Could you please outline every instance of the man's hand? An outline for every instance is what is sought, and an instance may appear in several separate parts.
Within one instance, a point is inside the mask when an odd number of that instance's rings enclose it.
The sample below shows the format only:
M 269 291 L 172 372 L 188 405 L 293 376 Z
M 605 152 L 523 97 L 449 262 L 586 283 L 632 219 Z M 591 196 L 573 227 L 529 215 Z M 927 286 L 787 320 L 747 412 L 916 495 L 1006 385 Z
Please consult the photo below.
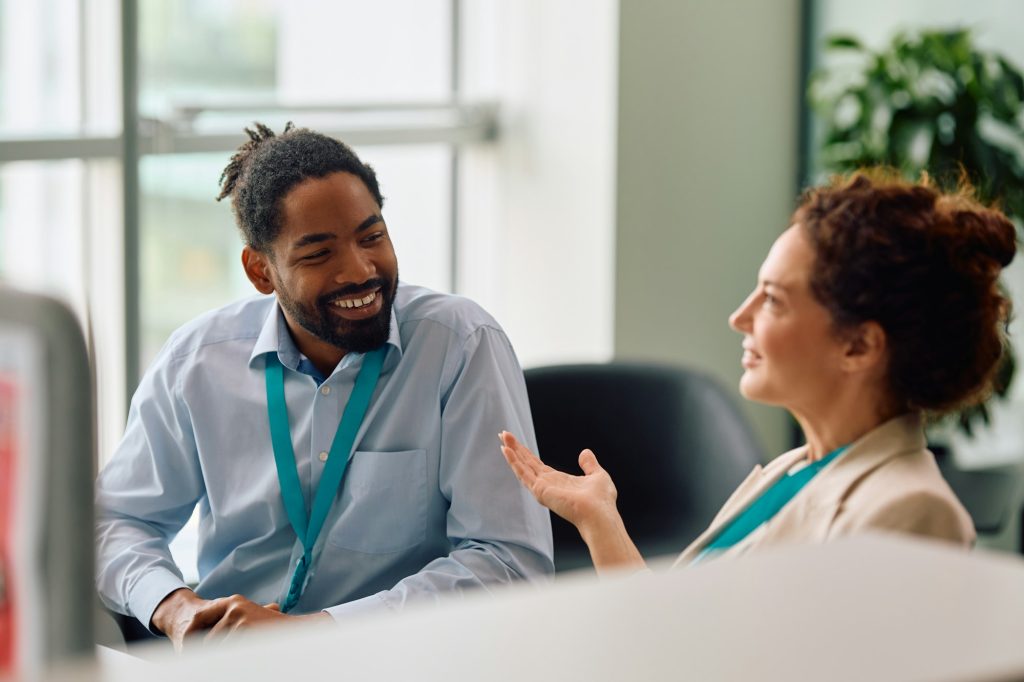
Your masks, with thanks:
M 179 653 L 183 650 L 187 639 L 201 631 L 207 631 L 203 644 L 224 640 L 240 628 L 269 623 L 305 620 L 328 620 L 331 616 L 322 612 L 301 616 L 290 616 L 281 613 L 277 604 L 262 606 L 251 601 L 240 595 L 211 600 L 204 600 L 190 590 L 183 588 L 169 594 L 158 606 L 152 618 L 153 626 L 167 636 Z

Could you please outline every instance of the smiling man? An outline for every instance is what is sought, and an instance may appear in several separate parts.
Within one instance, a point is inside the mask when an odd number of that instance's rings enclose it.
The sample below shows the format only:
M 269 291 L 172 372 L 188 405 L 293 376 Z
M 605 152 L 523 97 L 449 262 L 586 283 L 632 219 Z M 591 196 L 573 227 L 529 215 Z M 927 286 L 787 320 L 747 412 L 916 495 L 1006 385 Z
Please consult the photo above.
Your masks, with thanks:
M 279 137 L 258 123 L 223 173 L 221 198 L 230 197 L 243 240 L 242 267 L 260 295 L 208 313 L 175 332 L 145 375 L 133 399 L 124 439 L 98 479 L 98 587 L 106 605 L 171 638 L 178 650 L 197 632 L 212 640 L 251 624 L 292 619 L 340 619 L 366 611 L 394 611 L 413 601 L 438 600 L 443 594 L 544 576 L 553 570 L 549 517 L 505 467 L 495 438 L 500 430 L 513 427 L 532 441 L 533 431 L 522 373 L 505 333 L 487 313 L 468 300 L 400 283 L 396 256 L 382 212 L 383 201 L 374 171 L 342 143 L 313 131 L 288 127 Z M 199 585 L 190 590 L 168 552 L 168 543 L 199 505 Z

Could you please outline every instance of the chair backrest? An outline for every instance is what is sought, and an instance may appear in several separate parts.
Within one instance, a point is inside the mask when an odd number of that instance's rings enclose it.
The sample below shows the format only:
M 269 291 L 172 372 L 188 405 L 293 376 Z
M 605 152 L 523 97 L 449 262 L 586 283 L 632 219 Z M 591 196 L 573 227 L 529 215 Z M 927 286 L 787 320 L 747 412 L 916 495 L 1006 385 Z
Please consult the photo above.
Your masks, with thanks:
M 702 373 L 666 364 L 615 362 L 607 364 L 589 364 L 543 367 L 526 370 L 525 376 L 541 459 L 552 467 L 578 474 L 577 456 L 582 448 L 592 448 L 604 468 L 611 474 L 618 490 L 618 507 L 627 529 L 645 558 L 679 552 L 705 528 L 729 495 L 763 456 L 746 420 L 719 384 Z M 592 565 L 585 545 L 571 524 L 552 516 L 556 570 L 563 571 Z

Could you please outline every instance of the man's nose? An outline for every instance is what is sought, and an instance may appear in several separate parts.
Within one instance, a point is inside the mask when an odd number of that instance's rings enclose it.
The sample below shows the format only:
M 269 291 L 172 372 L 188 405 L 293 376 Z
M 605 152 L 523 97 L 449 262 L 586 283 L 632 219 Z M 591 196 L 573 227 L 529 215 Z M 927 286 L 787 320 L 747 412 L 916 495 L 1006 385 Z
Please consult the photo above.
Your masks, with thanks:
M 335 276 L 336 284 L 361 284 L 376 276 L 376 269 L 372 260 L 368 254 L 364 253 L 359 249 L 350 249 L 345 254 L 340 263 L 340 267 Z

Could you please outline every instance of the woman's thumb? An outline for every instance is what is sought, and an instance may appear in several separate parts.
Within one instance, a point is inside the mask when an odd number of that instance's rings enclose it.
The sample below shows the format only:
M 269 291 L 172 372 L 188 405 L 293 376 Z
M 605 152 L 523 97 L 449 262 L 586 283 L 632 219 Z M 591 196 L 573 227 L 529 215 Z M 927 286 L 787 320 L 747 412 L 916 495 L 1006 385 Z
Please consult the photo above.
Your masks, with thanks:
M 589 449 L 584 449 L 580 454 L 578 460 L 580 466 L 584 473 L 589 475 L 600 470 L 601 468 L 593 451 Z

